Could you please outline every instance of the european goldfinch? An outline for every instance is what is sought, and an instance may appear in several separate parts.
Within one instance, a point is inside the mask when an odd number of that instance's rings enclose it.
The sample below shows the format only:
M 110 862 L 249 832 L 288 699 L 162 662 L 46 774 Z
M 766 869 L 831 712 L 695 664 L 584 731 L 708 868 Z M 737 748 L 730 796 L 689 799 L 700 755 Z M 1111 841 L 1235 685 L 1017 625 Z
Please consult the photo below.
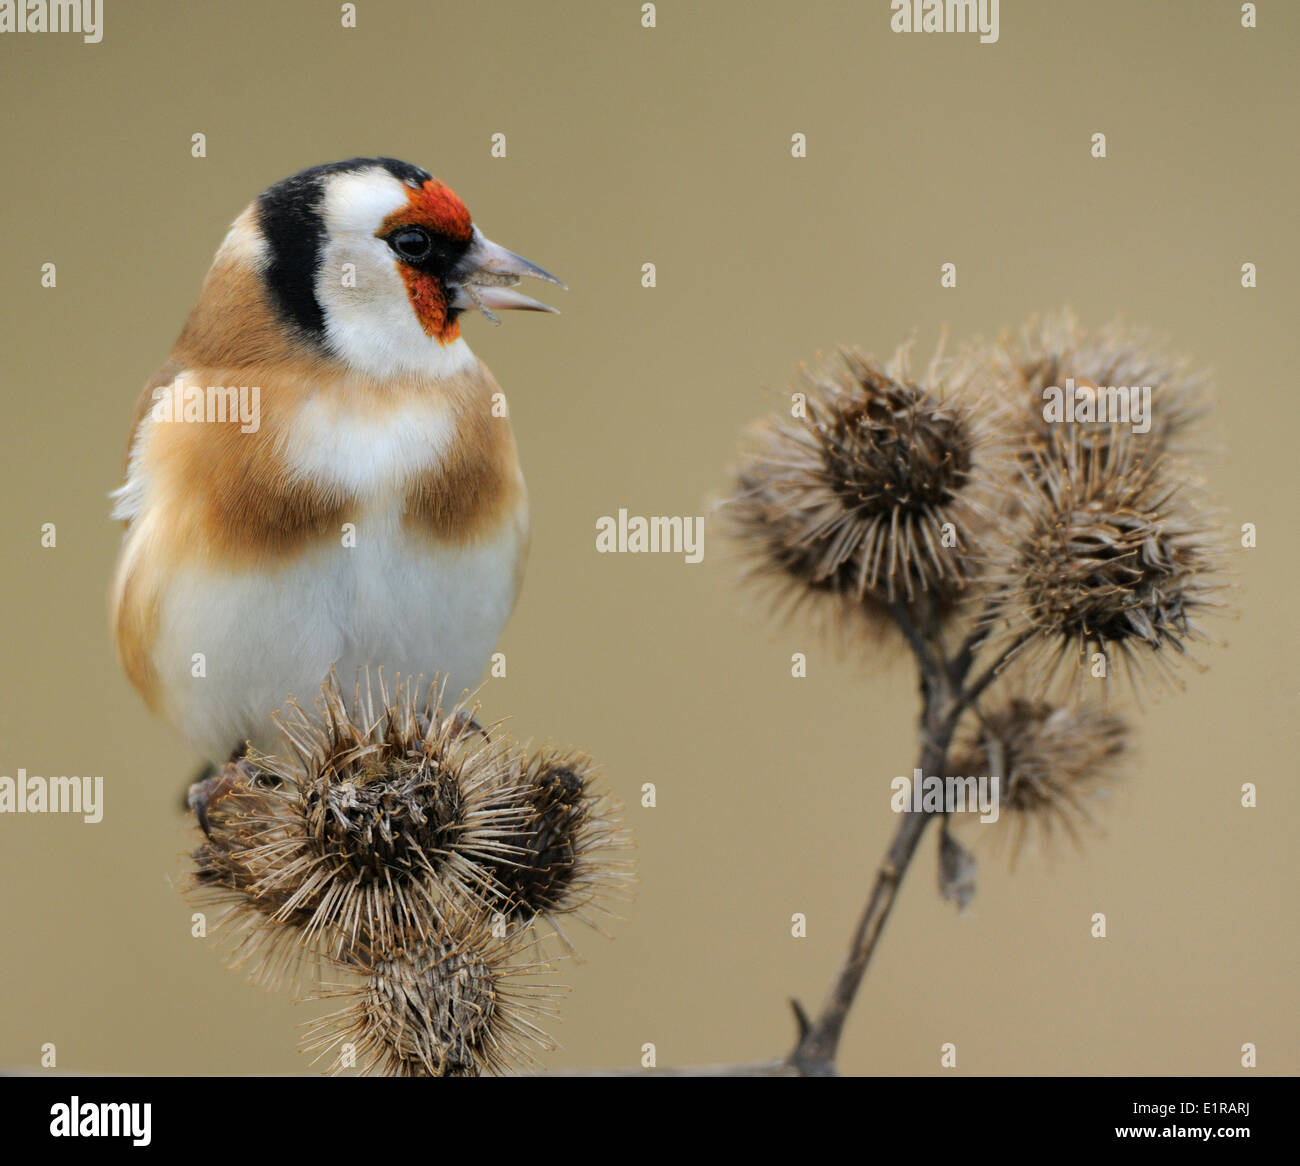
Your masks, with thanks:
M 499 385 L 459 334 L 465 310 L 552 309 L 512 289 L 524 275 L 559 284 L 558 279 L 483 237 L 460 198 L 425 170 L 390 158 L 359 158 L 308 169 L 267 189 L 232 223 L 168 360 L 145 387 L 134 415 L 124 483 L 114 494 L 114 516 L 127 524 L 110 601 L 123 669 L 146 701 L 212 761 L 220 763 L 249 743 L 273 750 L 278 736 L 269 716 L 291 696 L 309 705 L 333 666 L 345 680 L 367 665 L 392 674 L 445 676 L 449 693 L 477 683 L 516 599 L 527 551 L 529 522 L 526 492 Z

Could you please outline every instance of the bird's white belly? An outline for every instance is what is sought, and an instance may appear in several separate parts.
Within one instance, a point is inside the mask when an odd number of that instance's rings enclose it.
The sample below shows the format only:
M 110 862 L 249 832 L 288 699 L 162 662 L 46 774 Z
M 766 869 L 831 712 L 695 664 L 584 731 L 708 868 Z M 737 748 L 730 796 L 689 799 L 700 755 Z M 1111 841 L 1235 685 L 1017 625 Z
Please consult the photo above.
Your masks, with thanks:
M 332 664 L 349 693 L 358 668 L 382 668 L 385 675 L 446 676 L 448 701 L 478 682 L 515 601 L 516 563 L 526 537 L 524 517 L 504 523 L 493 536 L 464 546 L 440 546 L 405 533 L 396 514 L 357 523 L 356 546 L 321 547 L 279 571 L 225 573 L 189 568 L 171 580 L 163 609 L 154 661 L 172 720 L 190 740 L 219 763 L 245 738 L 263 750 L 276 751 L 279 737 L 269 718 L 291 696 L 309 710 Z

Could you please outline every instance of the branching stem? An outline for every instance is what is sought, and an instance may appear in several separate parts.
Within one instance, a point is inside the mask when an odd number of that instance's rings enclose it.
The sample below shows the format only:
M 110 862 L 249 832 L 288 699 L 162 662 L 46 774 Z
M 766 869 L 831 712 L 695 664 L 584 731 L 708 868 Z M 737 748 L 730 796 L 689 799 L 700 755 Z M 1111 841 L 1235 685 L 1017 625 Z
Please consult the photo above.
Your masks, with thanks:
M 799 1040 L 786 1062 L 803 1076 L 830 1076 L 836 1073 L 835 1065 L 843 1027 L 925 829 L 936 812 L 905 810 L 877 872 L 868 900 L 856 927 L 847 956 L 817 1019 L 807 1022 L 796 1004 L 801 1026 Z M 917 626 L 906 609 L 898 605 L 891 610 L 917 661 L 922 697 L 920 767 L 922 774 L 943 777 L 952 737 L 960 716 L 996 678 L 1003 664 L 1022 644 L 1018 642 L 967 687 L 965 678 L 984 639 L 977 629 L 961 646 L 955 659 L 947 660 L 937 637 Z
M 842 1033 L 858 991 L 927 825 L 939 812 L 905 810 L 879 867 L 864 909 L 854 931 L 847 956 L 818 1015 L 811 1019 L 797 1001 L 792 1002 L 800 1033 L 794 1049 L 784 1060 L 751 1064 L 704 1066 L 684 1069 L 627 1071 L 639 1074 L 721 1076 L 834 1076 Z M 986 638 L 978 625 L 949 660 L 936 632 L 918 624 L 907 607 L 895 603 L 890 609 L 917 662 L 922 700 L 919 767 L 923 775 L 945 776 L 949 749 L 960 717 L 998 677 L 1003 667 L 1025 642 L 1024 637 L 1016 641 L 969 684 L 966 676 Z

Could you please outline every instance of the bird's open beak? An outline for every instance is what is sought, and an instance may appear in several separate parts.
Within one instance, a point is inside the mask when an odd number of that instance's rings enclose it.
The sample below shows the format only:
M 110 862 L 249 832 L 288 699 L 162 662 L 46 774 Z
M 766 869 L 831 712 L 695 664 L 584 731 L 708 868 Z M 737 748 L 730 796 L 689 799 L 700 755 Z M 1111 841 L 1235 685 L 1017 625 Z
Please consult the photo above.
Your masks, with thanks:
M 455 306 L 462 309 L 476 308 L 492 323 L 499 323 L 494 310 L 525 310 L 558 313 L 556 309 L 513 289 L 524 276 L 547 281 L 567 290 L 563 282 L 540 267 L 484 237 L 478 228 L 474 228 L 472 243 L 457 269 Z

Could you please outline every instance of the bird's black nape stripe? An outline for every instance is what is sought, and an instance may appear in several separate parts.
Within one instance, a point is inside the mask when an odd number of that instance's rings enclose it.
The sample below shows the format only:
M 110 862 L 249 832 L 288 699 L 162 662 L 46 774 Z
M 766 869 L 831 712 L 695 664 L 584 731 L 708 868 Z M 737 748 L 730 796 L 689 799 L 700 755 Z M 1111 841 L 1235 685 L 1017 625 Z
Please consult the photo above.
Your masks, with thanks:
M 324 315 L 315 292 L 315 279 L 320 266 L 325 230 L 320 210 L 326 178 L 334 174 L 381 167 L 399 180 L 415 187 L 432 178 L 427 171 L 394 158 L 356 158 L 309 168 L 268 188 L 259 198 L 259 223 L 271 255 L 264 277 L 275 307 L 289 322 L 319 342 L 324 336 Z

